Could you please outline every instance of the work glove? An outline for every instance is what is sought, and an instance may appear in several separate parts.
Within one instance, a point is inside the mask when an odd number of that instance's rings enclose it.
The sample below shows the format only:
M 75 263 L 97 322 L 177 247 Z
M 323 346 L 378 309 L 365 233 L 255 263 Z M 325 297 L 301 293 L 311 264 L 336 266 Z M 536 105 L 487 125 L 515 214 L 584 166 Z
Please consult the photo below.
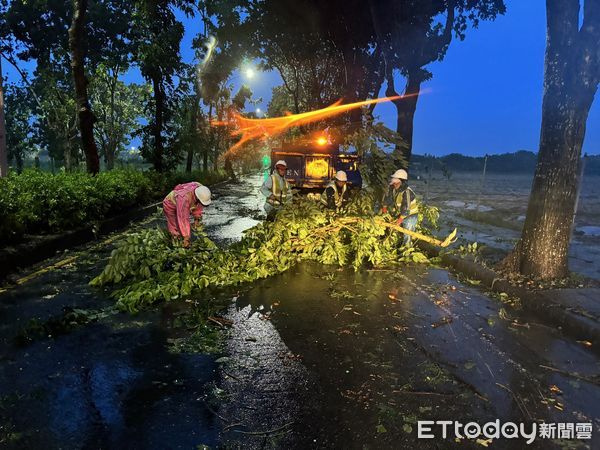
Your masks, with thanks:
M 401 223 L 402 225 L 404 219 L 403 217 L 399 217 L 397 220 L 397 225 L 401 226 Z
M 388 210 L 387 206 L 383 206 L 382 208 L 382 212 L 383 214 L 387 214 Z

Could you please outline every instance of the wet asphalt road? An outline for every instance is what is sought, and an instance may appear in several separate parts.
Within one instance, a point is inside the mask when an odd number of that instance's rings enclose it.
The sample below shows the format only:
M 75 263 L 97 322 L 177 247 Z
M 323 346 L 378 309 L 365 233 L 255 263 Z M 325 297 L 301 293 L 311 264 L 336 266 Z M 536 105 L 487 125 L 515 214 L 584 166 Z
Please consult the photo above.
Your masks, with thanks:
M 593 440 L 539 440 L 528 448 L 598 448 L 600 444 L 600 359 L 589 348 L 538 322 L 441 269 L 421 266 L 407 266 L 395 271 L 354 271 L 303 263 L 284 274 L 239 289 L 201 293 L 194 302 L 217 301 L 227 305 L 223 313 L 234 325 L 228 328 L 223 351 L 217 354 L 172 353 L 169 343 L 187 333 L 173 324 L 190 304 L 175 304 L 134 316 L 111 313 L 108 294 L 88 286 L 87 282 L 100 271 L 112 247 L 99 243 L 71 252 L 81 256 L 75 263 L 40 276 L 0 295 L 0 447 L 12 448 L 196 448 L 200 445 L 225 448 L 417 448 L 482 447 L 473 440 L 417 440 L 417 420 L 505 421 L 592 422 Z M 205 216 L 206 229 L 213 238 L 224 245 L 260 219 L 259 176 L 251 176 L 236 184 L 228 183 L 214 188 L 216 200 Z M 100 311 L 97 321 L 51 331 L 43 327 L 32 340 L 23 339 L 23 329 L 64 315 L 64 307 Z M 491 448 L 524 448 L 523 441 L 492 441 Z M 159 215 L 138 226 L 154 226 L 163 222 Z

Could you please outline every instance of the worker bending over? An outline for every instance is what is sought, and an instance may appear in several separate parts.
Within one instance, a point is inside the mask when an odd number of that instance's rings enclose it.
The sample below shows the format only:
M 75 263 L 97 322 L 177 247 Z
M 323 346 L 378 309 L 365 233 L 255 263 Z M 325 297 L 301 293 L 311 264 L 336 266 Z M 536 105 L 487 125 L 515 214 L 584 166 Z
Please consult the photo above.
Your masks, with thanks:
M 408 175 L 405 169 L 399 169 L 391 176 L 391 180 L 382 202 L 382 212 L 391 214 L 393 218 L 397 220 L 397 224 L 410 231 L 414 231 L 416 227 L 418 216 L 418 206 L 415 195 L 411 188 L 407 184 Z M 405 234 L 404 237 L 404 245 L 411 245 L 411 237 Z
M 291 201 L 292 195 L 291 187 L 285 177 L 287 172 L 287 163 L 283 160 L 278 160 L 275 165 L 275 169 L 269 177 L 264 182 L 260 191 L 266 197 L 266 201 L 264 207 L 268 220 L 272 220 L 279 209 L 288 202 Z
M 347 186 L 347 174 L 342 170 L 336 172 L 334 180 L 327 185 L 320 198 L 320 202 L 327 208 L 333 210 L 338 211 L 349 202 L 349 190 Z
M 183 243 L 184 247 L 189 247 L 190 243 L 191 228 L 190 223 L 190 214 L 195 217 L 194 225 L 198 227 L 203 212 L 203 208 L 211 204 L 211 193 L 209 188 L 197 182 L 191 182 L 183 184 L 179 184 L 167 195 L 163 201 L 163 211 L 167 220 L 167 227 L 170 234 L 176 239 L 183 238 Z

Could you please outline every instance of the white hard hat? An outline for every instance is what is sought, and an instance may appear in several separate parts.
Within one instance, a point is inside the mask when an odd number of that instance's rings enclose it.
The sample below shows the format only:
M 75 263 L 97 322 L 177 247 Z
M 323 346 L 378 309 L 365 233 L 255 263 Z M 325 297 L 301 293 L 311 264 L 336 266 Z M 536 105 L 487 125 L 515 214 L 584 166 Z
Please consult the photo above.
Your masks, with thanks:
M 212 201 L 211 198 L 211 192 L 208 187 L 204 186 L 199 186 L 194 191 L 196 196 L 201 203 L 205 206 L 206 206 L 210 205 Z
M 407 180 L 408 179 L 408 175 L 406 170 L 402 169 L 400 169 L 395 172 L 394 173 L 391 177 L 393 179 Z
M 347 180 L 347 173 L 341 170 L 336 172 L 335 177 L 336 180 L 346 182 Z
M 279 165 L 283 166 L 287 168 L 287 162 L 286 164 L 285 160 L 280 160 L 276 162 L 275 167 L 279 166 Z

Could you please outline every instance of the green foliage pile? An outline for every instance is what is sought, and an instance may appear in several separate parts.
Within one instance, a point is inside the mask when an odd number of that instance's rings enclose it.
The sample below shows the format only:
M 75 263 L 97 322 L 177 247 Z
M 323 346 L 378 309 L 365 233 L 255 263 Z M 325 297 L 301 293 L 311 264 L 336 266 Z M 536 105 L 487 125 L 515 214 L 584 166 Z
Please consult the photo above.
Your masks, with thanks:
M 210 184 L 224 178 L 224 173 L 206 174 L 201 172 L 164 174 L 131 170 L 117 170 L 99 173 L 96 177 L 83 173 L 60 173 L 55 175 L 37 170 L 28 170 L 20 174 L 11 173 L 8 177 L 0 178 L 0 242 L 6 243 L 20 239 L 25 234 L 36 234 L 69 230 L 124 212 L 133 207 L 141 206 L 166 194 L 175 184 L 195 180 Z
M 146 230 L 131 235 L 114 250 L 104 271 L 90 283 L 95 286 L 114 285 L 118 288 L 113 293 L 120 309 L 133 312 L 161 301 L 169 301 L 187 297 L 195 290 L 210 287 L 221 287 L 250 282 L 284 272 L 302 260 L 309 260 L 342 266 L 351 266 L 356 270 L 364 265 L 383 266 L 402 261 L 427 262 L 427 257 L 418 251 L 401 247 L 403 234 L 389 231 L 381 222 L 392 221 L 389 215 L 377 216 L 373 214 L 372 198 L 367 195 L 359 195 L 344 214 L 334 214 L 319 207 L 318 203 L 302 197 L 279 212 L 274 222 L 263 222 L 247 231 L 241 241 L 223 249 L 211 242 L 202 230 L 197 230 L 197 238 L 188 250 L 172 243 L 170 237 L 162 230 Z M 428 212 L 428 216 L 435 220 L 436 212 Z

